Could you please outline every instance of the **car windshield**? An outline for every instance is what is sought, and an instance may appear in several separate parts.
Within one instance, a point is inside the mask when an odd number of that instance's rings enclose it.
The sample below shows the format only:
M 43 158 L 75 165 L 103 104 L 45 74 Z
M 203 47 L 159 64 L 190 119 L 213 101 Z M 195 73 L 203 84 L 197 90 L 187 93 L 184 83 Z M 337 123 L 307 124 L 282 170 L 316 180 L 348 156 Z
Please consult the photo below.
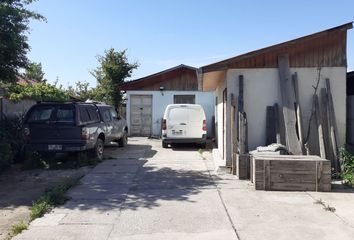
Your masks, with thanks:
M 27 121 L 29 123 L 49 122 L 54 123 L 66 123 L 73 124 L 75 120 L 75 114 L 74 107 L 72 106 L 58 105 L 59 106 L 51 105 L 47 106 L 43 105 L 41 106 L 36 106 L 29 114 Z

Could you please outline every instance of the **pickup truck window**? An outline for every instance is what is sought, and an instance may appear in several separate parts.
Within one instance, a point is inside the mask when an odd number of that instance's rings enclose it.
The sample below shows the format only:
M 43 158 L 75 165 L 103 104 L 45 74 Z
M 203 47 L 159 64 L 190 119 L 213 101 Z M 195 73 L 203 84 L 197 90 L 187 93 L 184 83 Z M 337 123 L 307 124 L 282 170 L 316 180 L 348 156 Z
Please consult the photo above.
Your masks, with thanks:
M 94 122 L 98 122 L 100 120 L 98 110 L 97 112 L 97 108 L 91 105 L 85 107 L 87 108 L 89 114 L 90 120 Z
M 87 123 L 91 120 L 90 119 L 89 115 L 85 107 L 84 106 L 80 106 L 79 108 L 80 118 L 80 122 L 83 123 Z
M 28 118 L 27 122 L 36 122 L 49 121 L 51 117 L 53 110 L 54 112 L 54 107 L 52 106 L 37 106 L 39 107 L 35 107 L 31 112 Z
M 57 109 L 55 121 L 59 123 L 74 123 L 75 121 L 75 114 L 74 108 L 70 107 L 60 107 Z
M 112 121 L 109 109 L 104 109 L 103 112 L 103 118 L 104 122 L 108 122 Z
M 111 115 L 113 119 L 117 119 L 118 115 L 116 111 L 112 108 L 110 110 Z

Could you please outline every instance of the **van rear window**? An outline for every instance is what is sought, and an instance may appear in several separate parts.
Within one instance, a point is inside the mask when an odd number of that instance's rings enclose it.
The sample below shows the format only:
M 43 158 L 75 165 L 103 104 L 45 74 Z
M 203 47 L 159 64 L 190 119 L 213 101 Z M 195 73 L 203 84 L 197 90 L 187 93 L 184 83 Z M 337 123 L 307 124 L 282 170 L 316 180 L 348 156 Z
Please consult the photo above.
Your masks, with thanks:
M 182 108 L 172 108 L 169 112 L 169 116 L 170 121 L 201 121 L 202 119 L 201 113 L 199 109 L 197 109 L 184 107 Z

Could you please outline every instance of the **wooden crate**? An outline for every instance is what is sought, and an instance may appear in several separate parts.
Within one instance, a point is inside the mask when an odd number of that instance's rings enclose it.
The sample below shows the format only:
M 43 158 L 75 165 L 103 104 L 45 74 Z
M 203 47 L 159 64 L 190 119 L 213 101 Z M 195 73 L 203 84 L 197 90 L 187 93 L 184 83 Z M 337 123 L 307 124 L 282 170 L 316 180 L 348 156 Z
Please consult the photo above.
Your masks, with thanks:
M 249 154 L 237 154 L 236 161 L 236 174 L 238 177 L 238 178 L 243 180 L 245 179 L 249 179 L 250 177 L 250 158 Z
M 331 191 L 331 165 L 329 160 L 322 159 L 318 156 L 290 155 L 254 155 L 252 158 L 252 177 L 256 190 L 303 191 Z

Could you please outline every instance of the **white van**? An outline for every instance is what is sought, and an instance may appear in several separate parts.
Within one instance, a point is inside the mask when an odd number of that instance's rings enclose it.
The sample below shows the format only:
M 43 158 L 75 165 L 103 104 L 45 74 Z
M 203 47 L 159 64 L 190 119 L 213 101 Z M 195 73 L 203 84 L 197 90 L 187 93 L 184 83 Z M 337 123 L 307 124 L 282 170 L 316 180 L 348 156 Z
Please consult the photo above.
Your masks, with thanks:
M 195 104 L 171 104 L 166 107 L 163 119 L 162 126 L 162 147 L 165 148 L 170 144 L 175 143 L 195 143 L 200 144 L 201 148 L 205 148 L 206 143 L 207 129 L 206 118 L 205 113 L 201 105 Z

